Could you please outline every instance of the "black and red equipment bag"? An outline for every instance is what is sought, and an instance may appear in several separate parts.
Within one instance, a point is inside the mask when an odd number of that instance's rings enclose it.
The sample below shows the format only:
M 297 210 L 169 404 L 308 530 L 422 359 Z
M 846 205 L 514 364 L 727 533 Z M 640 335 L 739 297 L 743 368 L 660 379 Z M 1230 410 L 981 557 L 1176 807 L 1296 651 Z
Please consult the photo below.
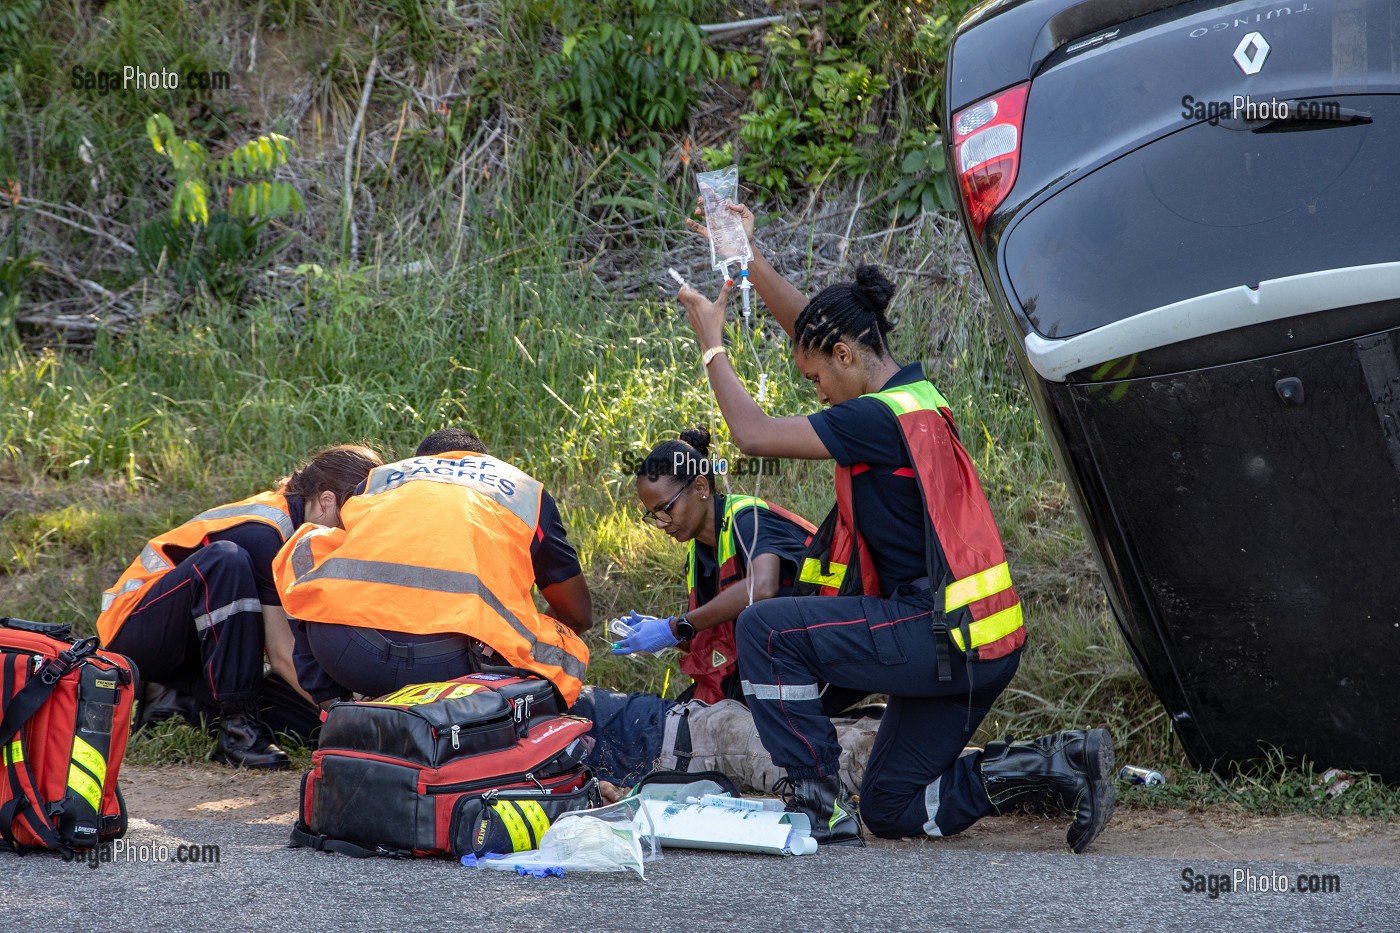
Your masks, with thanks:
M 69 852 L 121 837 L 127 830 L 127 812 L 118 787 L 119 770 L 129 736 L 132 707 L 139 679 L 133 663 L 124 656 L 99 650 L 96 637 L 72 641 L 69 626 L 0 618 L 0 812 L 0 846 L 21 853 L 35 848 Z
M 556 692 L 546 680 L 500 673 L 480 673 L 447 682 L 411 686 L 374 701 L 337 703 L 327 711 L 310 771 L 303 777 L 299 817 L 290 844 L 355 856 L 421 857 L 522 851 L 538 847 L 539 838 L 561 813 L 600 805 L 596 780 L 584 764 L 590 721 L 564 714 Z

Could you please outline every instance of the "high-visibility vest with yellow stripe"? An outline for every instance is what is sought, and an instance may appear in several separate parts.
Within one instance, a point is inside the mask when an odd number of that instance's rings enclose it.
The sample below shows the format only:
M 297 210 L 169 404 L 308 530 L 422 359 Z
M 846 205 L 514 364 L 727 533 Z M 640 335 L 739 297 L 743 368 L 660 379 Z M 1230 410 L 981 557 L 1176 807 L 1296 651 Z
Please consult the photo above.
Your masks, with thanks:
M 275 529 L 284 542 L 295 531 L 286 497 L 278 492 L 266 492 L 203 512 L 184 524 L 151 540 L 113 586 L 103 593 L 101 611 L 97 621 L 97 629 L 102 645 L 109 645 L 127 618 L 152 586 L 191 552 L 203 546 L 208 536 L 247 522 L 263 523 Z
M 681 670 L 692 678 L 696 687 L 693 698 L 708 703 L 715 703 L 725 698 L 722 682 L 737 665 L 737 645 L 734 627 L 734 620 L 730 619 L 699 632 L 679 664 Z M 740 551 L 739 535 L 744 531 L 735 527 L 735 515 L 750 507 L 756 507 L 772 513 L 802 528 L 810 538 L 815 526 L 800 516 L 757 497 L 738 495 L 724 496 L 723 509 L 716 527 L 717 595 L 743 579 L 736 558 Z M 697 540 L 689 542 L 686 578 L 689 611 L 700 607 L 697 589 Z M 779 581 L 784 586 L 791 586 L 793 579 Z
M 413 458 L 374 468 L 363 493 L 349 498 L 339 512 L 344 528 L 304 525 L 288 540 L 273 562 L 273 574 L 283 607 L 295 619 L 414 634 L 453 633 L 473 637 L 495 650 L 508 665 L 532 671 L 553 682 L 570 705 L 577 697 L 590 655 L 582 640 L 563 624 L 537 611 L 532 596 L 534 576 L 530 545 L 538 530 L 543 485 L 512 465 L 484 454 L 456 452 Z
M 1025 644 L 1021 605 L 1013 587 L 1001 537 L 969 455 L 957 439 L 947 401 L 929 381 L 924 380 L 866 395 L 888 405 L 897 418 L 929 518 L 931 527 L 949 567 L 949 579 L 928 581 L 942 592 L 940 607 L 949 621 L 951 637 L 959 649 L 981 660 L 1003 657 Z M 799 582 L 825 595 L 881 595 L 882 589 L 863 535 L 852 541 L 853 514 L 852 473 L 857 467 L 837 467 L 835 520 L 827 547 L 820 532 L 814 546 L 819 552 L 806 558 Z M 859 566 L 859 579 L 847 579 L 847 567 L 854 557 Z

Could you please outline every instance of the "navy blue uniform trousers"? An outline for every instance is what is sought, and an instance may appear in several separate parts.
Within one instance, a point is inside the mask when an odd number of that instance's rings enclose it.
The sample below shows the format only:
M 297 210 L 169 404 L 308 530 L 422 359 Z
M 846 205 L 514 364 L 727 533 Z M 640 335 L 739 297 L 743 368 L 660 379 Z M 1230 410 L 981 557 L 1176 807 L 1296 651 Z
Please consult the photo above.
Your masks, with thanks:
M 569 713 L 590 720 L 593 724 L 589 734 L 595 743 L 584 760 L 600 778 L 629 788 L 651 771 L 664 751 L 665 716 L 676 704 L 689 699 L 685 692 L 675 701 L 650 693 L 626 693 L 586 684 Z M 840 715 L 871 692 L 829 687 L 822 694 L 823 707 L 833 715 Z
M 314 622 L 294 623 L 295 652 L 294 659 L 302 686 L 318 703 L 354 692 L 370 697 L 383 696 L 409 685 L 446 681 L 480 671 L 487 660 L 479 643 L 465 636 L 450 633 L 416 634 L 390 631 L 364 630 L 354 626 Z
M 965 746 L 1017 669 L 1020 651 L 992 661 L 965 661 L 946 634 L 935 633 L 934 593 L 901 586 L 892 597 L 784 597 L 765 600 L 746 608 L 737 619 L 739 665 L 745 693 L 765 750 L 795 779 L 839 774 L 840 748 L 832 722 L 823 714 L 818 679 L 842 687 L 890 694 L 889 704 L 878 731 L 860 791 L 860 815 L 867 828 L 879 836 L 952 835 L 991 811 L 979 774 L 980 754 L 962 755 Z M 936 652 L 940 638 L 950 654 L 952 680 L 938 681 Z
M 221 703 L 257 699 L 263 678 L 264 624 L 250 554 L 232 542 L 216 541 L 201 548 L 157 581 L 124 622 L 108 647 L 135 660 L 142 678 Z
M 626 787 L 632 786 L 650 771 L 663 751 L 666 714 L 676 703 L 652 693 L 624 693 L 586 684 L 568 713 L 591 720 L 593 745 L 584 761 L 602 779 Z

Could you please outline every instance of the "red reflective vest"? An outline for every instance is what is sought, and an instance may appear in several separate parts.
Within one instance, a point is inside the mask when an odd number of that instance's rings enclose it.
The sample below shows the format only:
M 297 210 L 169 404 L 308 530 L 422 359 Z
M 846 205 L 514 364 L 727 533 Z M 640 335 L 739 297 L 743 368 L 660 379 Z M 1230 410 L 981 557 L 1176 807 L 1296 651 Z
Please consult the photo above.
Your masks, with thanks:
M 1020 603 L 1014 590 L 1001 538 L 970 457 L 957 439 L 947 402 L 930 382 L 923 380 L 868 395 L 889 406 L 896 416 L 927 511 L 929 525 L 947 561 L 952 579 L 928 581 L 941 593 L 942 606 L 954 643 L 971 658 L 989 660 L 1009 654 L 1024 645 L 1025 634 Z M 852 477 L 863 465 L 836 468 L 835 522 L 826 548 L 819 532 L 815 555 L 805 559 L 800 581 L 824 595 L 881 595 L 881 585 L 863 535 L 852 541 Z M 846 579 L 847 566 L 854 557 L 859 567 L 859 581 Z
M 734 620 L 730 619 L 699 632 L 692 641 L 689 652 L 682 657 L 679 667 L 695 681 L 694 699 L 714 704 L 725 698 L 722 682 L 737 666 L 737 649 Z M 742 529 L 735 528 L 734 515 L 751 506 L 768 510 L 807 531 L 808 541 L 816 527 L 800 516 L 755 497 L 726 496 L 724 512 L 717 528 L 716 543 L 716 557 L 719 564 L 716 595 L 745 579 L 738 568 L 737 557 L 741 552 Z M 689 544 L 686 576 L 689 611 L 700 607 L 697 591 L 697 542 L 693 540 Z M 780 585 L 791 585 L 793 580 L 784 580 Z
M 455 633 L 472 637 L 491 647 L 509 665 L 534 672 L 554 683 L 569 705 L 577 698 L 590 653 L 578 634 L 536 609 L 532 594 L 534 576 L 530 545 L 537 533 L 543 486 L 511 464 L 483 454 L 456 452 L 408 459 L 372 470 L 363 493 L 349 498 L 341 510 L 343 529 L 304 524 L 286 543 L 273 563 L 274 580 L 287 614 L 296 619 L 416 634 Z
M 153 585 L 177 565 L 179 555 L 170 553 L 171 548 L 191 552 L 203 546 L 209 535 L 248 522 L 259 522 L 275 528 L 284 541 L 295 531 L 285 496 L 278 492 L 266 492 L 203 512 L 184 524 L 151 540 L 113 586 L 104 593 L 97 628 L 102 645 L 109 645 L 127 618 Z

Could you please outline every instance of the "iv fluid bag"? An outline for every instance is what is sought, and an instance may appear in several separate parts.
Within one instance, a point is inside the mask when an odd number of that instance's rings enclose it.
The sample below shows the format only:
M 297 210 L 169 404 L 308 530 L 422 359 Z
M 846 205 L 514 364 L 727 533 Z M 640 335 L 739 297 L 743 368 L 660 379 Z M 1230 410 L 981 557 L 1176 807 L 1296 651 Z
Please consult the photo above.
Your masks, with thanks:
M 738 171 L 737 164 L 723 170 L 696 174 L 710 238 L 712 268 L 720 270 L 731 264 L 750 261 L 752 252 L 739 215 L 726 209 L 725 204 L 737 200 Z

